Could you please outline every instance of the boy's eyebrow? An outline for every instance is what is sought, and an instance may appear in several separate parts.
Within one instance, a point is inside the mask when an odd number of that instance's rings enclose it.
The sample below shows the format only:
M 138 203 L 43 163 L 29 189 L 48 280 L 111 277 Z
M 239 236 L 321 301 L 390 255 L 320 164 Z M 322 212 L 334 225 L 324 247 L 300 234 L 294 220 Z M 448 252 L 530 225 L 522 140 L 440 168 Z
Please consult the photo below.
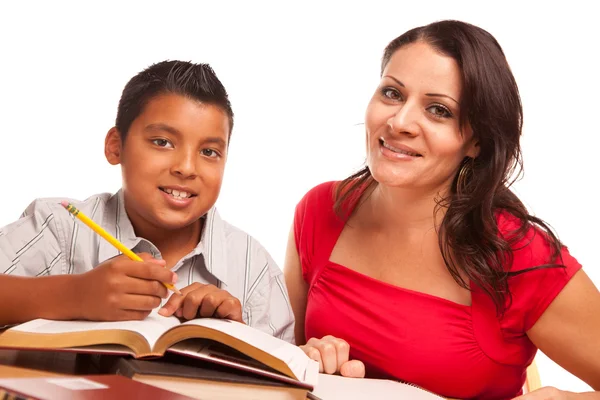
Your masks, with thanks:
M 209 137 L 202 141 L 203 144 L 213 143 L 218 145 L 222 147 L 226 147 L 226 141 L 219 137 Z
M 160 123 L 154 123 L 147 126 L 146 126 L 145 130 L 150 131 L 166 131 L 176 136 L 178 136 L 181 134 L 178 130 L 173 127 L 166 124 Z
M 149 125 L 144 129 L 147 131 L 165 131 L 174 135 L 174 136 L 181 137 L 181 132 L 175 128 L 169 125 L 161 123 L 154 123 Z M 227 147 L 227 143 L 224 139 L 214 136 L 216 137 L 208 137 L 201 142 L 204 144 L 213 143 L 218 145 L 222 147 Z

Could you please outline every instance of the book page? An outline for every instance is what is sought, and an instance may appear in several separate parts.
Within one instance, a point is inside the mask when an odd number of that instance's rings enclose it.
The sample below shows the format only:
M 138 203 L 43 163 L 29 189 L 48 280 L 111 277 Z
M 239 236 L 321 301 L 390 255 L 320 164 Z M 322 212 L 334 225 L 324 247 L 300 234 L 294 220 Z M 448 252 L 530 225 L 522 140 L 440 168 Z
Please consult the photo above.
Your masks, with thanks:
M 357 378 L 348 378 L 337 375 L 318 374 L 318 382 L 312 394 L 323 400 L 341 399 L 350 400 L 361 400 L 369 398 L 374 399 L 400 399 L 423 400 L 439 400 L 441 397 L 420 388 L 399 382 L 388 380 Z
M 301 381 L 312 385 L 316 384 L 316 380 L 318 373 L 318 363 L 308 358 L 302 350 L 297 346 L 277 338 L 244 324 L 228 320 L 208 318 L 189 320 L 181 325 L 199 325 L 219 331 L 245 342 L 254 347 L 266 352 L 286 363 L 297 378 Z
M 167 330 L 180 324 L 179 320 L 175 317 L 164 317 L 158 314 L 157 310 L 153 310 L 148 317 L 140 321 L 94 322 L 96 321 L 58 321 L 42 319 L 37 319 L 11 328 L 11 330 L 16 331 L 46 334 L 52 334 L 78 332 L 85 332 L 95 330 L 126 330 L 136 332 L 144 336 L 152 348 L 160 336 Z

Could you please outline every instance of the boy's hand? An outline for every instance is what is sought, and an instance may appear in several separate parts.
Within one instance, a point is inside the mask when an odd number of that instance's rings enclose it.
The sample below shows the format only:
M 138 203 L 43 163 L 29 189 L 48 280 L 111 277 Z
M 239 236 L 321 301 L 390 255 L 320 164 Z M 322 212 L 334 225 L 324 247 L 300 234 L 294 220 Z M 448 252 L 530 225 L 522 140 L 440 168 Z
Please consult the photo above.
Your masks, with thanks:
M 144 319 L 152 310 L 160 305 L 162 298 L 168 297 L 168 291 L 161 282 L 175 283 L 177 277 L 175 273 L 165 267 L 165 261 L 152 258 L 149 254 L 143 253 L 139 255 L 144 261 L 134 261 L 123 255 L 112 258 L 99 265 L 92 270 L 78 276 L 75 289 L 78 293 L 76 309 L 79 310 L 78 317 L 89 320 L 106 321 L 137 320 Z
M 181 290 L 182 295 L 172 294 L 166 304 L 159 310 L 159 314 L 165 316 L 175 315 L 189 320 L 200 317 L 213 317 L 233 320 L 243 323 L 241 304 L 239 300 L 226 291 L 220 289 L 213 285 L 208 285 L 195 282 Z

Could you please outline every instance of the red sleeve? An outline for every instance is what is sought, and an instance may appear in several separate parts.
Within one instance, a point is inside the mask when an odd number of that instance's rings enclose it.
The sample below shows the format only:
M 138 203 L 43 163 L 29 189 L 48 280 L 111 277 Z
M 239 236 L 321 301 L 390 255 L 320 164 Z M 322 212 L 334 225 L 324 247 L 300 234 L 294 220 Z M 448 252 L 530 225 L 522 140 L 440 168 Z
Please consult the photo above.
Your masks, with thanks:
M 320 237 L 328 233 L 323 229 L 318 229 L 317 224 L 323 222 L 326 216 L 333 214 L 333 189 L 335 181 L 323 183 L 308 191 L 296 206 L 294 218 L 294 234 L 296 246 L 300 260 L 304 280 L 311 284 L 314 270 L 313 263 L 316 255 L 323 248 L 320 246 L 315 246 L 315 243 L 321 244 Z
M 509 271 L 516 272 L 539 266 L 554 264 L 565 267 L 548 267 L 522 273 L 509 278 L 509 287 L 512 297 L 512 302 L 507 310 L 502 322 L 503 328 L 518 334 L 522 334 L 531 328 L 569 281 L 581 267 L 577 260 L 569 254 L 567 247 L 563 246 L 559 257 L 553 258 L 553 250 L 548 242 L 546 233 L 536 227 L 532 227 L 527 232 L 524 238 L 513 246 L 513 261 Z M 513 217 L 501 216 L 498 221 L 500 232 L 505 234 L 518 228 L 518 220 Z

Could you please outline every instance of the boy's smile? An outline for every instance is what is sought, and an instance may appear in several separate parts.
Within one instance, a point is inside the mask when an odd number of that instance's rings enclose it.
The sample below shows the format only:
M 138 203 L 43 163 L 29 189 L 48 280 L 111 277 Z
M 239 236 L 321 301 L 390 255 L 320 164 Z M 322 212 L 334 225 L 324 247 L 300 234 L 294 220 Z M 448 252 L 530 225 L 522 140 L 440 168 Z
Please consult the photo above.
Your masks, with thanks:
M 189 206 L 197 195 L 190 188 L 176 185 L 174 186 L 167 186 L 159 187 L 166 199 L 168 203 L 174 207 L 185 207 Z
M 136 231 L 136 235 L 146 237 L 155 235 L 158 230 L 176 230 L 193 228 L 215 203 L 220 191 L 226 159 L 229 133 L 229 123 L 227 115 L 218 107 L 202 103 L 177 94 L 161 94 L 149 100 L 140 114 L 133 122 L 123 143 L 119 132 L 113 127 L 106 138 L 106 153 L 110 164 L 121 164 L 126 211 Z

